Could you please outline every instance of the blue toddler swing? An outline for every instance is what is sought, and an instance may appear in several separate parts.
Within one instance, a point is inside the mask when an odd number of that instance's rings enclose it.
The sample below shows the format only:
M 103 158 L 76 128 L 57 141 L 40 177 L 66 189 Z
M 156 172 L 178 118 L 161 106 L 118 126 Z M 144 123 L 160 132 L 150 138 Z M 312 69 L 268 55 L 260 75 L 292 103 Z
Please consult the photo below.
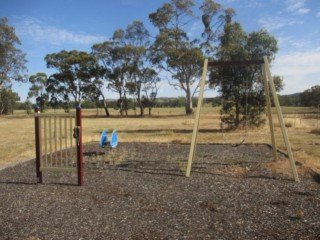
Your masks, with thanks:
M 110 142 L 108 142 L 108 138 L 107 131 L 104 129 L 102 132 L 99 145 L 101 146 L 99 147 L 103 147 L 101 148 L 108 146 L 109 144 L 112 149 L 113 149 L 117 147 L 118 143 L 118 136 L 116 130 L 113 130 L 112 134 L 111 135 Z

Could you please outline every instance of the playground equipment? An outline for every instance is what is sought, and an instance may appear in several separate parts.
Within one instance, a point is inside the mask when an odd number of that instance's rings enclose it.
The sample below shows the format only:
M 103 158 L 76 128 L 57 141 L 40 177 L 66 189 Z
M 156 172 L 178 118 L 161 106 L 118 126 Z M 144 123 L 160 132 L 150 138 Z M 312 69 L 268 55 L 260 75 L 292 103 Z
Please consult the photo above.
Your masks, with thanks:
M 36 150 L 36 162 L 37 182 L 42 184 L 43 170 L 52 171 L 76 171 L 78 176 L 78 185 L 83 186 L 83 170 L 82 147 L 82 121 L 81 119 L 82 115 L 81 108 L 77 107 L 75 113 L 55 114 L 57 113 L 49 114 L 40 114 L 40 107 L 35 107 L 35 128 Z
M 199 127 L 200 114 L 203 100 L 203 96 L 207 73 L 208 67 L 214 67 L 221 66 L 225 67 L 232 66 L 239 66 L 260 65 L 262 68 L 262 72 L 264 83 L 264 88 L 266 100 L 269 123 L 273 152 L 274 160 L 278 160 L 276 143 L 274 134 L 273 121 L 271 111 L 271 101 L 270 97 L 269 88 L 270 87 L 281 129 L 282 134 L 287 150 L 291 168 L 293 173 L 294 180 L 299 183 L 299 179 L 289 140 L 286 130 L 284 121 L 278 98 L 273 80 L 269 66 L 268 58 L 265 55 L 262 60 L 240 61 L 231 61 L 223 62 L 213 61 L 209 62 L 208 59 L 205 59 L 204 64 L 197 107 L 196 116 L 193 129 L 192 142 L 190 148 L 189 157 L 186 172 L 186 176 L 189 177 L 190 175 L 192 163 L 195 155 L 196 146 L 197 142 L 197 138 Z
M 111 135 L 110 142 L 108 142 L 108 138 L 107 131 L 104 129 L 102 132 L 99 144 L 101 148 L 108 146 L 109 146 L 114 149 L 115 148 L 117 147 L 118 143 L 118 136 L 116 130 L 113 130 L 113 131 Z
M 53 114 L 40 113 L 40 107 L 35 107 L 35 129 L 36 151 L 36 161 L 37 183 L 43 183 L 43 171 L 73 171 L 77 172 L 78 178 L 78 185 L 83 186 L 83 166 L 82 143 L 82 115 L 81 108 L 77 107 L 75 113 L 51 113 Z M 110 139 L 110 143 L 108 140 L 107 131 L 103 130 L 101 135 L 100 144 L 101 147 L 109 146 L 113 149 L 117 147 L 118 143 L 118 136 L 116 130 L 113 130 Z

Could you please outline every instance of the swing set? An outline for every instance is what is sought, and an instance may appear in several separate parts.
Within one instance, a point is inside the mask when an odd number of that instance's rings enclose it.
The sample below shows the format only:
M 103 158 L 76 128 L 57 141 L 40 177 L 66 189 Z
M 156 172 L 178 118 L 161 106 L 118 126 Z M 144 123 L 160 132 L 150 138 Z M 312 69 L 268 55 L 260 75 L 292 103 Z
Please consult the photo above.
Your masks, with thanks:
M 195 155 L 197 142 L 197 138 L 199 127 L 200 116 L 203 100 L 204 89 L 207 75 L 208 67 L 220 67 L 243 66 L 260 65 L 262 68 L 263 81 L 266 100 L 268 118 L 274 159 L 276 162 L 278 159 L 277 148 L 275 139 L 274 130 L 273 120 L 271 110 L 271 102 L 269 88 L 270 87 L 271 92 L 274 102 L 278 119 L 280 124 L 282 136 L 287 150 L 291 168 L 295 182 L 300 182 L 299 178 L 292 152 L 282 113 L 280 105 L 271 73 L 268 60 L 265 55 L 262 60 L 236 61 L 210 61 L 210 63 L 208 59 L 205 59 L 203 68 L 202 77 L 200 85 L 200 90 L 197 107 L 196 116 L 194 124 L 192 139 L 186 172 L 186 176 L 189 177 L 191 172 L 192 163 L 194 159 Z M 246 113 L 247 115 L 247 108 Z

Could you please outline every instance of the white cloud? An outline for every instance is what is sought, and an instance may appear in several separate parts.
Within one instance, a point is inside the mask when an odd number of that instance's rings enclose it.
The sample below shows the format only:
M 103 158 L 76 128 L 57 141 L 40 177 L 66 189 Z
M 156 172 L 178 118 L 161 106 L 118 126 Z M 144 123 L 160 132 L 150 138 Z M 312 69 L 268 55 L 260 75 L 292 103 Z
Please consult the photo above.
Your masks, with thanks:
M 314 85 L 319 84 L 320 78 L 320 71 L 319 67 L 320 57 L 320 50 L 316 51 L 302 52 L 295 52 L 281 55 L 276 57 L 276 59 L 271 70 L 273 74 L 283 76 L 285 83 L 285 94 L 292 93 L 302 91 L 309 88 Z
M 301 8 L 297 10 L 297 13 L 302 15 L 305 14 L 309 13 L 310 11 L 310 9 L 306 8 Z
M 288 11 L 296 13 L 301 15 L 306 14 L 310 12 L 310 9 L 306 8 L 305 5 L 305 0 L 288 0 L 286 1 L 287 9 Z
M 309 40 L 303 39 L 299 39 L 295 38 L 292 36 L 280 36 L 282 37 L 277 37 L 278 42 L 280 49 L 289 48 L 293 49 L 291 48 L 293 47 L 294 49 L 299 48 L 303 48 L 305 51 L 307 47 L 308 46 L 313 46 L 311 41 Z
M 287 0 L 286 2 L 287 6 L 287 10 L 291 11 L 295 11 L 304 6 L 304 2 L 306 1 L 302 0 Z
M 70 44 L 85 45 L 93 44 L 99 42 L 105 41 L 106 39 L 105 37 L 81 33 L 75 33 L 71 31 L 64 29 L 59 28 L 52 26 L 47 26 L 38 20 L 33 18 L 24 18 L 21 22 L 17 24 L 16 30 L 19 36 L 24 36 L 29 38 L 36 42 L 45 42 L 54 45 Z
M 288 18 L 276 17 L 269 17 L 267 18 L 262 18 L 258 20 L 258 23 L 262 25 L 262 27 L 268 30 L 268 31 L 272 31 L 280 29 L 284 27 L 289 26 L 301 24 L 304 22 L 297 20 Z
M 320 75 L 319 61 L 320 63 L 320 51 L 311 51 L 309 52 L 297 52 L 285 54 L 281 55 L 277 57 L 274 65 L 274 69 L 280 74 L 285 75 L 301 75 L 319 73 Z

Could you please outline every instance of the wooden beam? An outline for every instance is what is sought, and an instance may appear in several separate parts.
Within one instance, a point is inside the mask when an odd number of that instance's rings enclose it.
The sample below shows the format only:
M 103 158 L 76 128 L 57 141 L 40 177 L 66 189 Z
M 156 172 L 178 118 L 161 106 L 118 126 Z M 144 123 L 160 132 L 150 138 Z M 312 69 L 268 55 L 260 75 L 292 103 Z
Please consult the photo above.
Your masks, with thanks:
M 291 167 L 295 181 L 298 182 L 300 181 L 299 178 L 294 159 L 287 132 L 285 126 L 281 109 L 280 105 L 276 91 L 272 76 L 270 70 L 268 60 L 266 56 L 264 58 L 266 73 L 267 73 L 267 77 L 269 80 L 269 82 L 273 98 L 277 112 L 278 117 L 282 133 L 283 138 L 287 149 L 288 154 Z
M 192 139 L 192 141 L 189 154 L 188 162 L 186 172 L 186 176 L 189 177 L 190 175 L 192 163 L 195 155 L 196 146 L 197 142 L 197 137 L 199 125 L 200 115 L 202 106 L 204 90 L 206 80 L 208 64 L 208 59 L 205 59 L 203 68 L 202 79 L 200 85 L 200 93 L 199 93 L 197 106 L 196 117 L 194 124 Z
M 270 97 L 269 84 L 266 73 L 265 65 L 262 65 L 262 71 L 264 83 L 265 97 L 266 97 L 267 111 L 269 123 L 271 137 L 273 152 L 274 160 L 277 161 L 278 159 L 277 149 L 276 142 L 275 138 L 273 121 L 272 117 L 271 106 L 271 101 Z
M 243 66 L 256 65 L 260 65 L 264 64 L 264 60 L 249 60 L 247 61 L 214 61 L 208 62 L 208 66 L 210 67 L 221 66 Z

